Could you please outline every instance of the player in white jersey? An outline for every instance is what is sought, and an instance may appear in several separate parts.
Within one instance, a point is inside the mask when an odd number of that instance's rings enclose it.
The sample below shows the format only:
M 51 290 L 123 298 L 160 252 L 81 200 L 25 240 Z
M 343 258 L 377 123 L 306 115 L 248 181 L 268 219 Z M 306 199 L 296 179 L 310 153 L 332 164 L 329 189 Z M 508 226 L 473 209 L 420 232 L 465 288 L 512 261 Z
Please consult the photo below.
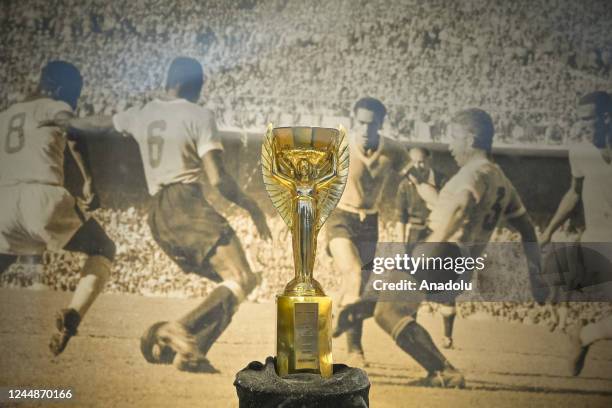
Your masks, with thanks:
M 599 91 L 584 96 L 579 102 L 578 109 L 580 136 L 583 141 L 571 147 L 569 151 L 569 160 L 572 178 L 570 188 L 563 197 L 556 212 L 541 237 L 542 245 L 548 244 L 553 234 L 569 217 L 571 213 L 581 200 L 584 208 L 585 228 L 578 244 L 555 244 L 552 254 L 555 258 L 555 262 L 547 263 L 546 275 L 563 276 L 568 290 L 595 290 L 599 301 L 612 301 L 612 109 L 612 97 L 605 92 Z M 612 315 L 598 321 L 580 328 L 571 335 L 572 350 L 569 361 L 570 372 L 574 375 L 580 375 L 590 346 L 597 340 L 612 339 Z
M 515 218 L 524 215 L 526 211 L 512 183 L 507 179 L 502 170 L 485 155 L 479 155 L 466 160 L 459 170 L 441 190 L 430 216 L 430 228 L 432 232 L 425 242 L 452 242 L 466 244 L 471 246 L 473 256 L 478 257 L 488 243 L 493 232 L 501 220 Z M 461 201 L 461 214 L 456 214 L 458 205 L 456 201 Z M 454 145 L 451 145 L 451 152 L 456 152 Z M 460 164 L 461 158 L 455 157 Z M 456 221 L 452 225 L 449 220 Z
M 362 294 L 372 268 L 367 266 L 372 262 L 378 240 L 378 206 L 386 179 L 392 171 L 399 173 L 409 161 L 406 150 L 397 142 L 379 134 L 386 114 L 386 109 L 380 101 L 370 97 L 358 100 L 354 107 L 354 124 L 350 132 L 350 164 L 347 184 L 337 207 L 326 222 L 326 232 L 329 251 L 334 260 L 334 269 L 343 277 L 342 298 L 338 305 L 354 303 Z M 362 324 L 358 323 L 346 331 L 349 363 L 354 366 L 365 365 L 364 354 L 362 343 Z
M 450 179 L 438 194 L 431 185 L 429 193 L 423 192 L 433 206 L 430 218 L 431 233 L 424 244 L 417 245 L 412 253 L 430 257 L 452 257 L 463 256 L 461 247 L 469 246 L 473 249 L 469 256 L 478 256 L 490 238 L 493 231 L 504 218 L 521 234 L 531 276 L 538 287 L 540 257 L 534 228 L 514 188 L 498 166 L 489 161 L 494 132 L 492 120 L 486 112 L 478 109 L 470 109 L 458 113 L 451 122 L 450 131 L 453 140 L 450 145 L 451 153 L 460 167 L 459 172 Z M 407 301 L 381 301 L 376 304 L 373 314 L 378 325 L 391 335 L 399 347 L 411 356 L 429 372 L 424 384 L 432 386 L 463 387 L 465 382 L 461 373 L 454 368 L 439 351 L 424 328 L 416 322 L 416 315 L 419 305 L 430 294 L 410 292 L 414 295 Z M 355 321 L 368 315 L 367 305 L 356 304 L 344 310 L 338 320 L 349 327 Z M 458 275 L 452 270 L 440 280 L 456 279 Z M 408 274 L 398 273 L 392 279 L 412 279 Z M 439 273 L 427 270 L 424 274 Z
M 479 257 L 489 241 L 493 232 L 504 219 L 518 228 L 524 242 L 536 243 L 533 227 L 517 192 L 498 165 L 491 161 L 489 154 L 491 149 L 493 125 L 485 111 L 477 110 L 468 110 L 458 114 L 451 125 L 451 135 L 455 137 L 450 146 L 451 153 L 461 168 L 458 172 L 440 191 L 430 217 L 430 227 L 432 232 L 425 241 L 432 243 L 449 242 L 469 247 L 470 256 Z M 530 271 L 535 280 L 539 267 L 539 258 L 535 244 L 525 246 L 526 255 L 531 264 Z M 475 139 L 467 149 L 464 143 L 470 142 L 470 137 Z M 423 188 L 430 187 L 424 184 Z
M 63 61 L 51 61 L 43 68 L 38 89 L 35 95 L 10 107 L 0 115 L 0 274 L 21 255 L 37 255 L 47 250 L 64 250 L 81 252 L 88 255 L 77 287 L 69 307 L 58 312 L 56 324 L 58 332 L 53 335 L 49 346 L 53 354 L 58 355 L 64 350 L 70 338 L 75 335 L 80 322 L 108 279 L 116 247 L 95 219 L 86 217 L 77 205 L 77 201 L 64 187 L 64 151 L 67 143 L 83 174 L 85 185 L 92 185 L 87 168 L 64 132 L 59 127 L 38 127 L 41 122 L 51 121 L 63 123 L 71 118 L 81 92 L 82 79 L 76 66 Z
M 131 136 L 137 141 L 143 162 L 149 192 L 152 197 L 166 186 L 178 183 L 183 184 L 201 183 L 203 174 L 202 157 L 214 150 L 223 150 L 216 127 L 213 112 L 183 98 L 175 99 L 154 99 L 141 108 L 134 107 L 113 117 L 114 128 L 123 134 Z
M 220 283 L 200 305 L 176 322 L 161 322 L 152 326 L 141 338 L 141 350 L 147 361 L 155 363 L 174 363 L 178 369 L 200 371 L 211 369 L 205 355 L 230 322 L 239 305 L 257 284 L 257 277 L 251 270 L 239 240 L 227 221 L 205 199 L 201 184 L 204 176 L 226 198 L 249 212 L 260 235 L 266 240 L 271 237 L 264 215 L 255 201 L 243 193 L 223 166 L 223 150 L 213 113 L 209 110 L 196 104 L 204 82 L 203 70 L 199 62 L 191 58 L 179 57 L 174 60 L 169 68 L 164 97 L 149 102 L 142 108 L 133 108 L 110 117 L 75 119 L 69 125 L 85 132 L 98 132 L 112 128 L 137 140 L 142 159 L 149 191 L 153 198 L 148 221 L 153 236 L 161 248 L 186 272 L 192 272 Z

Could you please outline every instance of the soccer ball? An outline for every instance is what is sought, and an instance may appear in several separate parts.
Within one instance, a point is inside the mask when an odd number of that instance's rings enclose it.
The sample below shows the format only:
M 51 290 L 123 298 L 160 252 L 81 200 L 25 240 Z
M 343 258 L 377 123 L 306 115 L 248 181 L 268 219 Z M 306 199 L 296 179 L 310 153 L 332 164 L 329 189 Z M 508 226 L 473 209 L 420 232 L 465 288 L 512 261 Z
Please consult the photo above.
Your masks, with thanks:
M 140 342 L 140 346 L 141 352 L 147 362 L 154 364 L 172 364 L 175 356 L 176 352 L 167 345 L 161 342 L 158 335 L 159 329 L 169 322 L 163 321 L 157 322 L 150 326 L 141 337 Z

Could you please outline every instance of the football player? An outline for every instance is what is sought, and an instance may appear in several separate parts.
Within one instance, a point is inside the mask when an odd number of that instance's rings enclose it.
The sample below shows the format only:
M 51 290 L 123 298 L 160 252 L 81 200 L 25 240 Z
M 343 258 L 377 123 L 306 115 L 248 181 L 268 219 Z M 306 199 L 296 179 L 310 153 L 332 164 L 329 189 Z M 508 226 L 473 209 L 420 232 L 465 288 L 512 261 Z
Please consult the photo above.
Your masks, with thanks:
M 430 202 L 437 200 L 437 193 L 447 181 L 445 175 L 433 168 L 431 153 L 427 149 L 420 147 L 413 147 L 408 150 L 410 160 L 408 173 L 399 185 L 396 200 L 396 209 L 398 217 L 397 230 L 401 242 L 405 243 L 407 252 L 411 252 L 414 244 L 424 241 L 431 231 L 429 227 Z M 445 348 L 453 348 L 453 331 L 456 314 L 456 305 L 454 300 L 450 300 L 441 304 L 439 309 L 443 319 L 444 334 L 441 345 Z
M 430 257 L 461 256 L 467 245 L 471 250 L 470 256 L 479 257 L 494 230 L 504 218 L 520 233 L 523 242 L 531 277 L 535 282 L 534 287 L 540 287 L 539 276 L 540 255 L 534 228 L 515 189 L 499 167 L 491 161 L 490 155 L 494 133 L 493 123 L 489 115 L 480 109 L 467 109 L 455 115 L 450 125 L 450 132 L 453 139 L 450 145 L 450 150 L 460 169 L 437 194 L 433 186 L 427 187 L 432 197 L 438 195 L 430 216 L 431 233 L 424 244 L 417 245 L 413 253 Z M 408 301 L 383 301 L 376 303 L 372 313 L 378 325 L 391 335 L 399 347 L 414 358 L 429 373 L 424 382 L 428 386 L 447 387 L 463 387 L 465 383 L 463 375 L 451 365 L 434 344 L 429 334 L 415 319 L 419 305 L 428 294 L 411 292 L 413 297 Z M 366 300 L 347 307 L 340 312 L 338 328 L 334 335 L 341 334 L 343 328 L 352 326 L 355 322 L 369 316 L 372 309 Z M 413 279 L 406 273 L 396 273 L 392 279 Z M 455 272 L 450 270 L 448 278 L 452 279 Z
M 39 127 L 39 122 L 48 121 L 63 123 L 71 119 L 82 89 L 82 78 L 76 66 L 64 61 L 50 61 L 42 70 L 37 90 L 33 96 L 11 106 L 0 115 L 0 274 L 21 255 L 36 255 L 48 250 L 63 250 L 80 252 L 87 255 L 76 290 L 68 307 L 58 312 L 56 321 L 57 333 L 53 334 L 49 346 L 52 353 L 58 356 L 65 348 L 70 338 L 76 334 L 78 326 L 107 281 L 115 254 L 115 245 L 95 219 L 84 214 L 77 204 L 77 200 L 64 187 L 64 151 L 67 144 L 83 174 L 86 199 L 90 199 L 91 178 L 87 167 L 64 131 L 57 126 Z
M 411 244 L 423 241 L 429 234 L 428 224 L 430 211 L 426 200 L 421 195 L 421 186 L 428 185 L 433 186 L 437 192 L 447 181 L 445 175 L 433 168 L 430 150 L 420 147 L 410 147 L 408 151 L 409 160 L 406 175 L 399 185 L 396 196 L 397 232 L 402 243 Z
M 579 138 L 583 141 L 569 148 L 569 160 L 572 178 L 570 187 L 562 199 L 556 212 L 541 237 L 542 246 L 548 244 L 552 235 L 568 218 L 575 207 L 582 201 L 584 210 L 585 228 L 578 244 L 559 245 L 554 248 L 555 262 L 552 263 L 554 271 L 547 268 L 544 272 L 553 276 L 561 273 L 569 283 L 568 290 L 593 288 L 597 290 L 604 296 L 604 300 L 609 300 L 612 294 L 612 254 L 610 250 L 612 241 L 612 165 L 612 98 L 607 92 L 597 91 L 586 95 L 580 99 L 578 106 L 579 128 Z M 612 316 L 607 316 L 599 321 L 585 326 L 570 335 L 572 350 L 569 357 L 570 372 L 574 375 L 579 375 L 583 368 L 589 348 L 595 341 L 612 338 Z
M 391 171 L 400 172 L 408 161 L 407 152 L 398 142 L 380 135 L 380 130 L 386 115 L 386 108 L 378 99 L 366 97 L 357 101 L 354 107 L 354 118 L 353 125 L 349 132 L 350 165 L 347 183 L 343 194 L 337 207 L 327 221 L 327 231 L 328 249 L 334 261 L 334 268 L 342 277 L 343 284 L 340 305 L 353 303 L 360 297 L 369 278 L 369 270 L 366 266 L 372 262 L 378 240 L 378 207 L 384 183 Z M 362 323 L 358 322 L 346 332 L 350 365 L 359 366 L 365 365 L 362 341 Z
M 255 201 L 243 193 L 234 180 L 226 171 L 223 164 L 223 150 L 213 112 L 197 104 L 204 82 L 204 74 L 201 64 L 193 58 L 180 57 L 173 60 L 168 71 L 164 96 L 151 101 L 141 108 L 134 107 L 111 117 L 92 117 L 72 120 L 68 125 L 76 130 L 87 133 L 100 133 L 112 128 L 135 139 L 138 144 L 152 201 L 148 221 L 153 236 L 160 248 L 186 272 L 193 272 L 220 283 L 200 305 L 175 322 L 161 322 L 152 326 L 141 338 L 141 350 L 147 361 L 155 363 L 174 363 L 180 370 L 205 371 L 212 369 L 204 356 L 229 324 L 239 305 L 257 284 L 257 276 L 252 272 L 238 237 L 227 221 L 206 200 L 201 183 L 204 176 L 225 198 L 243 208 L 250 214 L 261 237 L 267 240 L 272 238 L 264 214 Z

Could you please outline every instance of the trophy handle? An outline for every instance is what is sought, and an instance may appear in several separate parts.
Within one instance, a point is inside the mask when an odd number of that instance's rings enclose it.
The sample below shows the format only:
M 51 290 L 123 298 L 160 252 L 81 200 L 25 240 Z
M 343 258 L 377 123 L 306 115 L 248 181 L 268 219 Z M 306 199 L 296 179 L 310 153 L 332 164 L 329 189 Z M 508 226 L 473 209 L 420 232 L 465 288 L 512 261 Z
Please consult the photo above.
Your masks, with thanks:
M 343 192 L 347 181 L 349 168 L 349 151 L 347 133 L 345 128 L 339 124 L 337 141 L 331 145 L 333 150 L 332 155 L 336 158 L 335 168 L 336 175 L 318 186 L 319 200 L 318 198 L 319 216 L 317 222 L 316 230 L 319 231 L 322 227 L 330 214 L 337 205 Z
M 266 134 L 263 141 L 262 148 L 262 173 L 264 185 L 273 204 L 291 231 L 293 226 L 292 201 L 292 196 L 291 192 L 295 187 L 293 181 L 279 171 L 276 154 L 277 152 L 273 132 L 273 125 L 270 123 L 267 128 Z

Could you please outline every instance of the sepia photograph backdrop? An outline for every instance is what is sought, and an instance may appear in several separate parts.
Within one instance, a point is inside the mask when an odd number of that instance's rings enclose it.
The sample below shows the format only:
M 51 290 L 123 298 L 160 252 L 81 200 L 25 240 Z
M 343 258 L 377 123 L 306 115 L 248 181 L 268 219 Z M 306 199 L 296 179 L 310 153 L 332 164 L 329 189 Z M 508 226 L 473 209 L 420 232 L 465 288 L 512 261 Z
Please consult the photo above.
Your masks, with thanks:
M 263 187 L 260 161 L 261 145 L 267 124 L 335 127 L 341 124 L 352 129 L 354 103 L 364 95 L 379 98 L 389 110 L 381 133 L 406 147 L 423 146 L 431 150 L 433 167 L 449 177 L 459 170 L 447 149 L 449 121 L 457 111 L 476 106 L 490 113 L 496 128 L 492 156 L 516 188 L 539 232 L 547 225 L 571 181 L 567 147 L 579 140 L 576 106 L 583 95 L 598 90 L 612 92 L 612 4 L 607 0 L 471 0 L 467 1 L 435 0 L 208 0 L 204 1 L 118 0 L 4 0 L 0 5 L 0 111 L 33 93 L 42 67 L 50 60 L 63 59 L 78 66 L 85 84 L 76 110 L 77 116 L 108 115 L 146 104 L 162 92 L 169 63 L 178 55 L 196 58 L 204 67 L 205 83 L 199 103 L 213 110 L 224 148 L 224 164 L 240 186 L 265 210 L 273 237 L 272 242 L 261 241 L 248 214 L 223 198 L 202 179 L 204 194 L 215 209 L 228 219 L 243 245 L 252 269 L 263 277 L 207 357 L 219 372 L 212 374 L 192 374 L 146 363 L 139 351 L 139 337 L 152 323 L 181 316 L 207 295 L 217 284 L 194 274 L 186 274 L 155 244 L 145 218 L 150 200 L 136 143 L 113 132 L 83 141 L 101 207 L 92 213 L 118 246 L 111 278 L 66 353 L 52 358 L 46 347 L 53 314 L 75 289 L 84 257 L 71 252 L 47 252 L 41 257 L 21 257 L 0 279 L 0 387 L 66 387 L 75 390 L 75 406 L 168 406 L 237 407 L 233 381 L 236 371 L 275 352 L 275 298 L 293 276 L 290 232 L 273 207 Z M 369 319 L 364 328 L 364 344 L 372 407 L 437 406 L 610 406 L 612 402 L 612 343 L 605 341 L 592 347 L 583 376 L 572 377 L 565 366 L 567 334 L 560 328 L 555 304 L 540 306 L 533 302 L 486 302 L 459 298 L 454 348 L 444 353 L 466 374 L 466 390 L 436 390 L 412 384 L 426 373 Z M 481 279 L 489 285 L 527 291 L 528 275 L 521 251 L 493 258 Z M 379 241 L 395 242 L 397 175 L 387 178 L 380 205 Z M 326 250 L 325 233 L 320 233 L 314 276 L 332 296 L 343 285 Z M 568 304 L 567 326 L 597 321 L 612 311 L 611 303 L 578 302 Z M 431 302 L 419 309 L 419 318 L 437 342 L 443 332 L 437 304 Z M 576 242 L 585 222 L 578 210 L 553 240 Z M 76 164 L 66 155 L 65 174 L 67 189 L 78 197 L 82 182 Z M 518 242 L 518 234 L 501 227 L 493 235 L 493 242 Z M 340 363 L 347 352 L 344 339 L 334 340 L 334 359 Z

